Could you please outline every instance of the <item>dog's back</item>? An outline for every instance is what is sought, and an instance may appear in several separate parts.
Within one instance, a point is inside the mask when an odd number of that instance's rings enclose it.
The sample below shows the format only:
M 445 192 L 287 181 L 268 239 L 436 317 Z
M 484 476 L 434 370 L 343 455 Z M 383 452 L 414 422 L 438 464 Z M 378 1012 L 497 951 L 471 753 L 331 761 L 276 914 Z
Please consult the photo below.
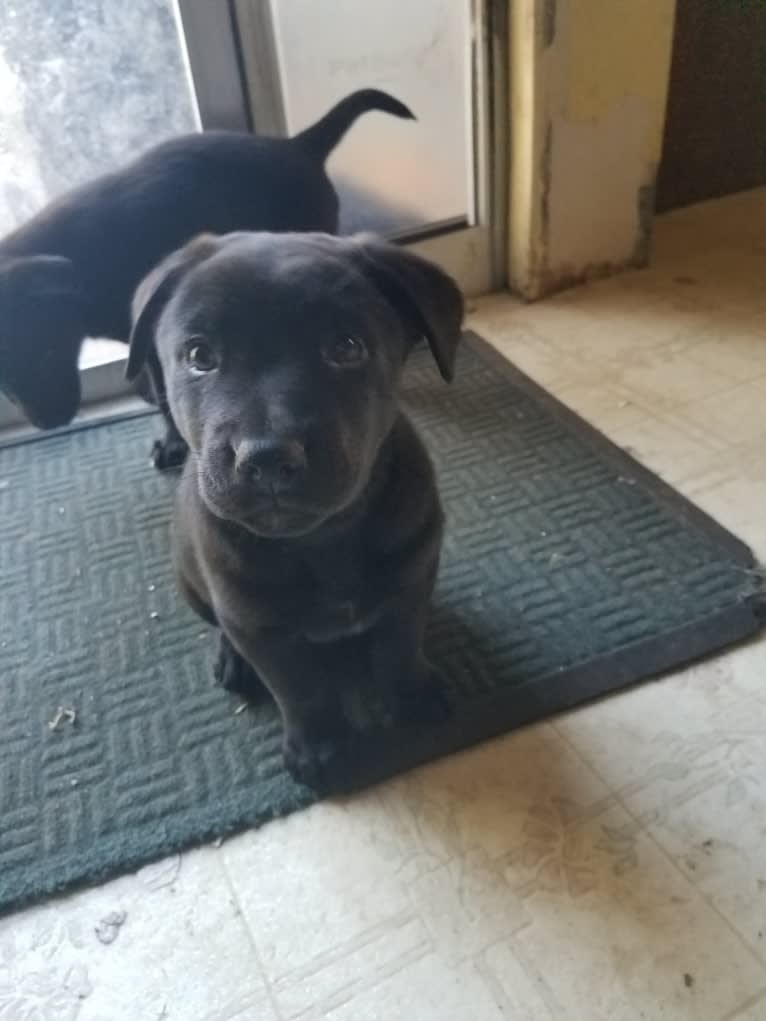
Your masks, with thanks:
M 274 232 L 312 230 L 334 233 L 337 229 L 338 199 L 322 165 L 287 140 L 263 139 L 237 133 L 213 132 L 176 138 L 158 146 L 123 169 L 90 182 L 61 197 L 0 244 L 0 257 L 27 257 L 41 252 L 69 258 L 86 304 L 86 333 L 128 340 L 130 300 L 137 284 L 162 258 L 200 232 L 225 233 L 240 229 L 261 229 Z
M 156 146 L 121 169 L 98 178 L 68 192 L 0 242 L 0 260 L 40 254 L 63 256 L 71 261 L 87 303 L 87 332 L 126 341 L 129 331 L 129 302 L 138 283 L 162 258 L 200 232 L 223 234 L 238 230 L 337 232 L 338 198 L 323 164 L 359 115 L 376 109 L 405 119 L 413 116 L 406 106 L 382 91 L 367 89 L 350 94 L 310 128 L 287 140 L 234 132 L 213 131 L 177 137 Z

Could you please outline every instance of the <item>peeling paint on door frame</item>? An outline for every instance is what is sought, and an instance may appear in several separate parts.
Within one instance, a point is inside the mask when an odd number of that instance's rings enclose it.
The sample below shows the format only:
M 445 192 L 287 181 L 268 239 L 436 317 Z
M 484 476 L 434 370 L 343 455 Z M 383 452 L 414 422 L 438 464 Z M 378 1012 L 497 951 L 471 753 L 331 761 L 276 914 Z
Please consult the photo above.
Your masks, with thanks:
M 646 264 L 649 257 L 654 210 L 655 179 L 659 162 L 669 72 L 675 0 L 645 0 L 639 8 L 625 7 L 619 17 L 599 0 L 573 0 L 562 6 L 555 0 L 516 0 L 511 4 L 510 55 L 511 148 L 508 285 L 523 298 L 531 300 L 595 277 Z M 597 214 L 598 225 L 590 231 L 589 209 Z M 598 75 L 587 58 L 591 53 Z M 643 51 L 636 53 L 637 39 Z

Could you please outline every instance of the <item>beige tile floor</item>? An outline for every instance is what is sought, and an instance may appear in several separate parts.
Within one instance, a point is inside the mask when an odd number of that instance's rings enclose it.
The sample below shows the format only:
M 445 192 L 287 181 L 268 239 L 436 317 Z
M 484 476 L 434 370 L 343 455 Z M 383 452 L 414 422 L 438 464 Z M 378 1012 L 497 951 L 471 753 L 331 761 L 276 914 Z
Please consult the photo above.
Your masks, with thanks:
M 102 887 L 0 921 L 0 1018 L 4 1021 L 289 1021 L 293 1019 L 457 1021 L 627 1021 L 673 1019 L 757 1021 L 766 1017 L 766 642 L 759 643 L 441 762 L 352 799 L 326 804 L 223 844 L 172 859 Z M 748 540 L 766 561 L 766 189 L 670 215 L 659 221 L 654 266 L 528 308 L 500 295 L 479 302 L 472 323 L 528 372 Z M 114 943 L 102 945 L 93 928 L 115 910 L 127 913 Z

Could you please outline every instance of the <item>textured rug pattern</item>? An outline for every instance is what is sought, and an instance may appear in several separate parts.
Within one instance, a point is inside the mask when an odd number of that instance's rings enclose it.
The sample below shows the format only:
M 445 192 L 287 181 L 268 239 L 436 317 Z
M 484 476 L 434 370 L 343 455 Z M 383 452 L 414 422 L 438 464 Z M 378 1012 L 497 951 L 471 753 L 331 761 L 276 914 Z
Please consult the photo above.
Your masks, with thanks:
M 281 769 L 279 722 L 271 705 L 237 713 L 239 701 L 214 687 L 211 677 L 214 636 L 177 600 L 169 564 L 171 480 L 148 467 L 148 446 L 161 429 L 157 418 L 145 415 L 0 449 L 0 710 L 4 727 L 0 755 L 0 910 L 85 881 L 97 881 L 166 854 L 300 808 L 314 799 Z M 501 367 L 479 342 L 463 347 L 456 384 L 443 386 L 425 353 L 418 353 L 408 371 L 404 398 L 438 465 L 449 530 L 428 642 L 448 678 L 456 722 L 430 734 L 377 734 L 366 779 L 376 779 L 691 659 L 749 635 L 760 627 L 757 576 L 747 549 L 520 375 Z

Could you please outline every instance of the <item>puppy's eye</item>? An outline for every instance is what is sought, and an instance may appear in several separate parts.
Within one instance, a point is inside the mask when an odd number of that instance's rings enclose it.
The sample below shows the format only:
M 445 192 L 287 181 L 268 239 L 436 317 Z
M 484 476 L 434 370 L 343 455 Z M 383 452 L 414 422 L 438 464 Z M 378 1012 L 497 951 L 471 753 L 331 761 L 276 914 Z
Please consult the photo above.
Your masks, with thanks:
M 204 342 L 194 341 L 188 345 L 186 352 L 186 359 L 187 363 L 192 370 L 197 373 L 207 373 L 212 371 L 218 367 L 218 359 L 216 353 L 210 345 Z
M 351 368 L 359 366 L 367 360 L 368 352 L 364 342 L 356 336 L 346 336 L 335 340 L 323 346 L 323 358 L 331 366 L 337 368 Z

